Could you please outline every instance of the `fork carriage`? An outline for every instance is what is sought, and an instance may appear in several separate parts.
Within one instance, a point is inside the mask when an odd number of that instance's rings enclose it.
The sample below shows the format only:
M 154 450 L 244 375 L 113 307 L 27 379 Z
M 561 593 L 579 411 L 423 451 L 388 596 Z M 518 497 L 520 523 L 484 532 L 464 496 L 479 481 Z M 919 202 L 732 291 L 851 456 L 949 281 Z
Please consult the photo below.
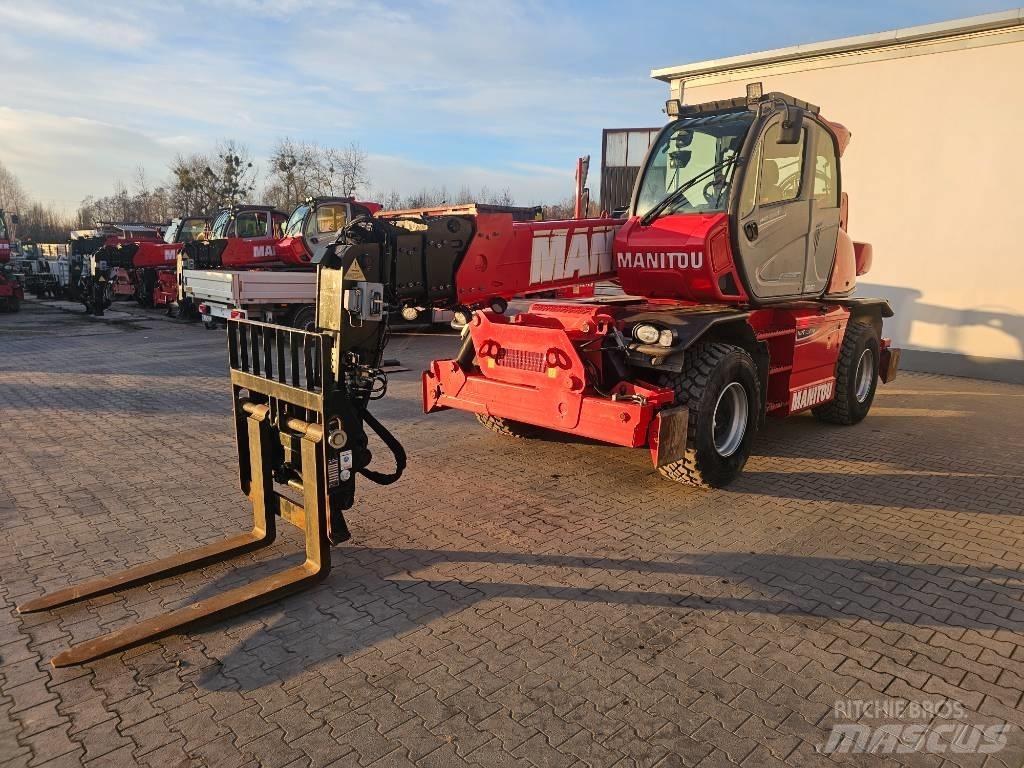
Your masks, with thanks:
M 396 481 L 404 469 L 406 456 L 400 444 L 366 409 L 386 388 L 386 379 L 380 369 L 386 330 L 382 283 L 367 281 L 367 276 L 379 278 L 379 260 L 367 259 L 364 252 L 341 243 L 326 254 L 318 274 L 317 333 L 241 319 L 228 322 L 228 344 L 240 485 L 253 507 L 253 530 L 111 575 L 90 580 L 23 603 L 18 608 L 20 614 L 50 609 L 187 572 L 273 544 L 279 517 L 304 531 L 305 560 L 302 564 L 74 646 L 53 657 L 55 667 L 80 664 L 223 617 L 246 611 L 317 583 L 331 571 L 330 546 L 350 538 L 343 512 L 353 505 L 356 472 L 381 485 Z M 372 470 L 364 423 L 377 433 L 394 456 L 396 467 L 392 474 Z

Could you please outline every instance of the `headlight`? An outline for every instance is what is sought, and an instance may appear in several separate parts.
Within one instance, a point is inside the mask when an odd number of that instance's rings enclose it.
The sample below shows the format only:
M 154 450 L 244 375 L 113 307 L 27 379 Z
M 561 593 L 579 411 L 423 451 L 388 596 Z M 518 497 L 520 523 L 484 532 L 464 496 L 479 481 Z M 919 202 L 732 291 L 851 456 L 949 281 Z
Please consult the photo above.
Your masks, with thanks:
M 674 339 L 673 334 L 671 330 L 666 329 L 659 332 L 658 343 L 663 346 L 668 347 L 672 346 Z
M 633 330 L 633 336 L 639 341 L 646 344 L 654 344 L 658 342 L 661 332 L 656 326 L 648 324 L 637 324 Z

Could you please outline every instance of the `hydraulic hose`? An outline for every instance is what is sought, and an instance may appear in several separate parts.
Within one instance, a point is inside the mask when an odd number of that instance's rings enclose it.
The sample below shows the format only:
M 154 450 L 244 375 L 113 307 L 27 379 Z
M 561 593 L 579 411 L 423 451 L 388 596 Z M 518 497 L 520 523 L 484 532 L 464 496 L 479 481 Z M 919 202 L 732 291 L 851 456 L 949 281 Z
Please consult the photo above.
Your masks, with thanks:
M 364 420 L 380 438 L 390 450 L 394 458 L 396 467 L 393 473 L 383 473 L 363 467 L 358 471 L 368 479 L 380 485 L 388 485 L 397 481 L 402 475 L 407 464 L 407 456 L 404 448 L 395 436 L 367 410 L 363 414 Z

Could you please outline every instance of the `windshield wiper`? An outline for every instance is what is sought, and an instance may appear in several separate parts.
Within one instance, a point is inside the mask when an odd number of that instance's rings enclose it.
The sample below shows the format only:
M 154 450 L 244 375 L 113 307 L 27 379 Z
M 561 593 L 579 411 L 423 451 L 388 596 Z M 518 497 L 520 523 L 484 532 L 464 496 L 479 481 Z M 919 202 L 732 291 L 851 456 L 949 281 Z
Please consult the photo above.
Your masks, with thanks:
M 692 179 L 668 194 L 640 219 L 641 226 L 647 226 L 683 197 L 684 193 L 711 174 L 724 169 L 737 161 L 739 155 L 735 155 L 710 167 Z

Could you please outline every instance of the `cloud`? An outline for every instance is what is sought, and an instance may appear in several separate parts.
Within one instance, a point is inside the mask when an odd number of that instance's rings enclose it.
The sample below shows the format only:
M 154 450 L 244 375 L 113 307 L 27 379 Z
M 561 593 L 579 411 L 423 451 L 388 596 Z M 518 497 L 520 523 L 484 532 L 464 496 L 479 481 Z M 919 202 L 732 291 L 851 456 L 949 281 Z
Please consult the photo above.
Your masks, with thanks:
M 0 4 L 0 27 L 8 27 L 35 35 L 68 39 L 87 43 L 95 47 L 120 48 L 146 45 L 151 39 L 151 35 L 144 22 L 134 15 L 116 7 L 93 6 L 93 12 L 85 16 L 70 12 L 62 5 L 58 7 L 37 0 L 33 2 L 10 3 Z
M 117 180 L 130 180 L 140 164 L 152 169 L 165 167 L 175 154 L 175 150 L 144 134 L 102 121 L 0 107 L 0 133 L 4 138 L 0 161 L 16 174 L 31 193 L 66 210 L 73 210 L 81 199 L 88 195 L 105 194 Z

